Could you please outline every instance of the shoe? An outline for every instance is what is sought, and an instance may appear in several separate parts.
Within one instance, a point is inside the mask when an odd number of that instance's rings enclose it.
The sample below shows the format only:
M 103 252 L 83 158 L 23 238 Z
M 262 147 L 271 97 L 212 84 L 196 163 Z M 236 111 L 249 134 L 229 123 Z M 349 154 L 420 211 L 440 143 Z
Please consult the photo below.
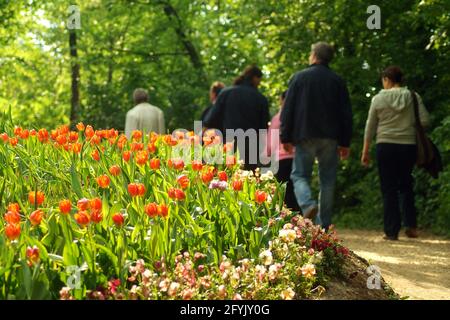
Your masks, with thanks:
M 313 221 L 317 215 L 318 211 L 318 207 L 317 205 L 313 205 L 304 211 L 303 216 L 305 219 L 309 219 Z
M 385 240 L 392 241 L 396 241 L 398 240 L 398 236 L 390 236 L 386 235 L 382 238 Z
M 410 238 L 418 238 L 418 232 L 416 228 L 407 228 L 405 232 L 406 236 Z

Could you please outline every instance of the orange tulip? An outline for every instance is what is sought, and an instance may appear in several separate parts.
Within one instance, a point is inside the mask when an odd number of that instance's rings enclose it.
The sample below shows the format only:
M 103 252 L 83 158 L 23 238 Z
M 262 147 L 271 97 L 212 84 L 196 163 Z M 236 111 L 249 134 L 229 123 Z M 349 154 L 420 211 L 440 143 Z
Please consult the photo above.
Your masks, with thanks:
M 147 147 L 148 152 L 153 154 L 154 153 L 156 152 L 156 148 L 157 149 L 155 144 L 153 143 L 149 143 Z
M 30 214 L 30 215 L 29 219 L 33 226 L 36 226 L 40 224 L 42 220 L 44 213 L 39 209 L 34 211 Z
M 237 191 L 241 191 L 243 188 L 243 184 L 242 180 L 234 180 L 232 183 L 233 190 Z
M 18 144 L 18 139 L 15 137 L 11 138 L 9 140 L 10 145 L 14 147 Z
M 94 211 L 100 211 L 102 208 L 102 200 L 99 198 L 94 198 L 89 201 L 90 206 L 90 209 Z
M 256 191 L 255 192 L 255 201 L 259 204 L 260 204 L 266 201 L 267 199 L 267 193 L 263 191 L 258 190 Z
M 18 203 L 10 203 L 7 208 L 8 211 L 10 211 L 18 213 L 20 212 L 20 207 Z
M 61 200 L 59 203 L 59 207 L 60 211 L 62 214 L 66 214 L 70 213 L 72 205 L 71 204 L 70 200 L 64 199 L 66 200 Z
M 102 175 L 98 177 L 97 176 L 96 180 L 99 187 L 104 189 L 108 188 L 108 187 L 110 183 L 110 178 L 106 175 Z
M 95 132 L 92 126 L 88 125 L 85 129 L 85 135 L 88 140 L 89 140 L 94 136 Z
M 152 218 L 158 215 L 158 207 L 156 203 L 151 203 L 147 205 L 146 205 L 144 209 L 146 214 L 151 218 Z
M 124 217 L 121 213 L 117 213 L 113 215 L 112 218 L 113 221 L 117 227 L 121 227 L 123 225 L 124 221 Z
M 47 130 L 45 129 L 40 129 L 38 132 L 38 140 L 43 143 L 47 142 L 49 138 L 49 134 Z
M 85 125 L 81 122 L 79 122 L 76 126 L 77 130 L 80 131 L 84 131 L 85 129 Z
M 39 191 L 35 192 L 36 191 L 31 191 L 30 193 L 29 191 L 28 197 L 30 204 L 34 206 L 35 204 L 39 206 L 44 202 L 45 198 L 45 194 Z
M 180 186 L 182 189 L 186 189 L 189 185 L 189 179 L 186 175 L 182 175 L 177 178 L 177 182 Z
M 85 211 L 80 211 L 74 215 L 74 217 L 76 221 L 79 225 L 83 227 L 89 224 L 90 220 L 90 218 L 89 214 Z
M 17 126 L 15 126 L 13 131 L 15 136 L 20 136 L 22 131 L 22 128 Z
M 141 183 L 130 183 L 128 186 L 128 190 L 129 194 L 133 197 L 140 196 L 144 196 L 146 192 L 146 190 L 145 186 Z
M 90 201 L 88 199 L 84 198 L 83 198 L 79 200 L 78 200 L 77 204 L 77 208 L 81 211 L 87 211 L 90 206 Z
M 78 141 L 78 132 L 74 131 L 71 131 L 69 134 L 69 139 L 71 142 L 75 142 Z
M 148 152 L 146 151 L 138 151 L 135 158 L 136 159 L 136 163 L 139 165 L 144 165 L 148 160 Z
M 120 175 L 121 171 L 121 168 L 117 165 L 112 165 L 109 169 L 109 171 L 112 176 L 116 176 Z
M 133 140 L 136 141 L 140 141 L 142 138 L 142 132 L 139 130 L 133 130 L 131 135 Z
M 95 134 L 90 140 L 91 145 L 99 145 L 101 142 L 101 137 L 99 135 Z
M 169 208 L 164 204 L 160 204 L 158 207 L 158 214 L 163 217 L 167 217 L 168 216 L 168 212 Z
M 92 159 L 96 161 L 99 161 L 100 160 L 100 156 L 98 150 L 96 150 L 98 149 L 94 150 L 91 154 Z
M 232 155 L 226 157 L 226 163 L 227 167 L 231 167 L 235 165 L 236 163 L 236 157 Z
M 20 138 L 26 140 L 24 139 L 28 139 L 29 135 L 29 130 L 26 129 L 22 131 L 20 135 Z
M 131 152 L 129 151 L 124 151 L 122 155 L 123 160 L 126 162 L 128 162 L 129 161 L 131 156 Z
M 154 170 L 158 170 L 160 167 L 160 160 L 158 158 L 154 158 L 150 160 L 150 168 Z
M 81 152 L 82 145 L 79 143 L 75 143 L 72 145 L 72 149 L 73 153 L 78 154 Z
M 20 235 L 21 230 L 19 224 L 13 224 L 9 223 L 11 224 L 7 224 L 5 228 L 5 233 L 8 239 L 12 241 L 13 240 L 17 239 Z
M 146 192 L 146 188 L 145 188 L 144 184 L 140 184 L 142 183 L 138 184 L 138 196 L 144 196 Z
M 213 172 L 209 170 L 202 172 L 201 178 L 203 182 L 203 183 L 208 184 L 213 180 L 214 176 Z
M 4 219 L 7 223 L 16 224 L 20 223 L 21 218 L 19 213 L 15 211 L 9 211 L 5 214 Z
M 67 142 L 67 137 L 64 135 L 60 135 L 56 137 L 56 142 L 60 145 L 65 145 Z
M 144 147 L 143 143 L 132 142 L 130 148 L 131 146 L 131 151 L 136 152 L 136 151 L 140 151 L 144 149 Z

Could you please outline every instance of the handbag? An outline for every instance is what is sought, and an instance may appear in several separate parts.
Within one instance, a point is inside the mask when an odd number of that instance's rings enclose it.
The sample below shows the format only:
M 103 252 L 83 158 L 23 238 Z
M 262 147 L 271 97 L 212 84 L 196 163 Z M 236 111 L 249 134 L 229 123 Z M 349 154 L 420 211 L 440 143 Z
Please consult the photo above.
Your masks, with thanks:
M 437 147 L 426 134 L 424 129 L 421 123 L 419 113 L 419 106 L 417 98 L 415 92 L 411 90 L 412 97 L 413 101 L 415 121 L 416 132 L 417 150 L 417 156 L 416 163 L 417 167 L 423 169 L 429 173 L 433 178 L 438 179 L 439 173 L 443 171 L 443 167 L 442 160 L 440 153 Z

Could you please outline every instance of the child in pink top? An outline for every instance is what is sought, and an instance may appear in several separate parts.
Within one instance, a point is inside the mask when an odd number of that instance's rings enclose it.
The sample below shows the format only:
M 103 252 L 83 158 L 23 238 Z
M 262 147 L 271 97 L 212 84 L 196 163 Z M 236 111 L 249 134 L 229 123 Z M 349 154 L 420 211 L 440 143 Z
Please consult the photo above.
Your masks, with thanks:
M 290 178 L 293 160 L 295 153 L 295 149 L 290 153 L 284 150 L 279 137 L 281 107 L 283 107 L 286 94 L 286 90 L 280 97 L 280 111 L 273 117 L 269 126 L 266 145 L 267 147 L 267 156 L 271 156 L 272 152 L 276 152 L 275 158 L 279 163 L 279 169 L 276 175 L 278 181 L 287 183 L 285 198 L 285 203 L 287 207 L 294 211 L 298 211 L 300 210 L 294 193 L 293 184 Z

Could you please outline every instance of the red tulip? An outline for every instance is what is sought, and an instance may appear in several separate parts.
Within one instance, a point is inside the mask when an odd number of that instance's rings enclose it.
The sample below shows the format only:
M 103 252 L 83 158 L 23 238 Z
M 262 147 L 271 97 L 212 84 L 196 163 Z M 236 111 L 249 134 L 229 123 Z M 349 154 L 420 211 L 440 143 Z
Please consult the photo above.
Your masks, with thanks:
M 5 229 L 5 233 L 9 240 L 12 240 L 10 241 L 17 239 L 20 235 L 20 224 L 12 224 L 10 223 L 6 225 Z
M 0 135 L 0 139 L 2 139 L 4 143 L 7 143 L 9 141 L 9 137 L 7 133 L 3 133 L 1 134 Z
M 112 176 L 116 176 L 120 175 L 121 171 L 121 168 L 117 165 L 112 165 L 109 169 L 109 171 Z
M 45 129 L 40 129 L 38 132 L 38 139 L 41 143 L 45 143 L 47 142 L 49 138 L 49 134 L 47 130 Z
M 186 189 L 189 185 L 189 179 L 186 175 L 182 175 L 177 178 L 177 182 L 180 186 L 182 189 Z
M 203 183 L 208 184 L 213 180 L 214 176 L 213 172 L 209 170 L 204 172 L 203 172 L 201 176 L 201 180 L 202 178 Z
M 84 131 L 85 129 L 85 125 L 81 122 L 79 122 L 76 126 L 77 130 L 80 131 Z
M 40 191 L 34 192 L 36 191 L 31 191 L 30 193 L 29 191 L 28 197 L 30 204 L 34 206 L 36 203 L 38 206 L 40 205 L 44 202 L 45 198 L 45 194 Z
M 128 190 L 129 194 L 133 197 L 138 196 L 139 192 L 138 188 L 138 184 L 136 183 L 130 183 L 128 186 Z
M 80 143 L 74 143 L 72 146 L 72 152 L 76 154 L 79 154 L 81 152 L 82 146 Z
M 88 125 L 85 129 L 85 135 L 87 139 L 88 140 L 89 140 L 94 136 L 95 132 L 92 126 Z
M 62 214 L 66 214 L 70 213 L 71 209 L 71 202 L 68 200 L 61 200 L 59 203 L 59 207 L 60 211 Z
M 101 211 L 102 210 L 93 210 L 91 211 L 90 220 L 93 221 L 94 223 L 98 223 L 101 222 L 101 221 L 103 217 Z
M 227 181 L 228 179 L 227 173 L 224 171 L 220 171 L 219 173 L 218 171 L 218 176 L 220 181 Z
M 121 213 L 117 213 L 113 215 L 112 218 L 113 221 L 117 227 L 121 227 L 123 225 L 124 221 L 124 217 Z
M 77 204 L 77 208 L 81 211 L 85 211 L 88 210 L 88 209 L 90 205 L 90 201 L 88 199 L 84 198 L 83 198 L 79 200 L 78 200 Z
M 33 226 L 36 226 L 40 224 L 42 220 L 44 213 L 39 209 L 34 211 L 30 214 L 30 215 L 29 219 Z
M 132 131 L 132 135 L 131 135 L 133 140 L 138 141 L 142 139 L 142 132 L 139 130 L 134 130 Z
M 256 191 L 255 192 L 255 201 L 259 204 L 260 204 L 266 201 L 267 199 L 267 193 L 263 191 L 258 190 Z
M 158 158 L 154 158 L 150 160 L 150 165 L 151 169 L 156 170 L 160 168 L 160 160 Z
M 99 161 L 100 160 L 100 156 L 98 150 L 96 150 L 98 149 L 94 150 L 91 154 L 92 159 L 96 161 Z
M 148 216 L 152 218 L 158 215 L 158 207 L 156 203 L 151 203 L 145 206 L 145 212 Z
M 11 138 L 10 138 L 9 142 L 11 145 L 11 146 L 15 147 L 18 143 L 18 139 L 15 137 Z
M 145 185 L 141 183 L 139 184 L 138 185 L 138 196 L 145 196 L 146 190 L 145 186 L 143 186 Z
M 198 171 L 202 170 L 203 166 L 202 162 L 200 161 L 194 161 L 196 160 L 192 161 L 192 168 L 194 171 Z
M 98 177 L 97 176 L 96 180 L 99 187 L 104 189 L 109 187 L 110 182 L 110 178 L 106 175 L 102 175 Z
M 155 143 L 149 143 L 147 147 L 148 152 L 152 154 L 155 153 L 157 148 L 156 147 Z

